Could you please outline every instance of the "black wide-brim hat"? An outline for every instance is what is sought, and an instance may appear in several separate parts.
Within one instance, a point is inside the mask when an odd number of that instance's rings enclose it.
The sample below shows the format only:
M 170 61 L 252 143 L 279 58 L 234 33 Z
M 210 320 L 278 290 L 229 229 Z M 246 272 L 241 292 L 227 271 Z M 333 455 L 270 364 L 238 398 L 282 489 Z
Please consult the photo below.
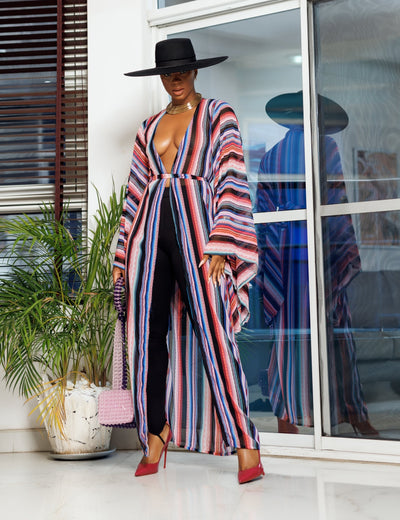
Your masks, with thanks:
M 211 58 L 197 59 L 195 53 L 191 40 L 187 38 L 172 38 L 174 39 L 162 40 L 156 44 L 155 53 L 155 58 L 156 68 L 146 69 L 125 73 L 126 76 L 146 76 L 166 74 L 166 73 L 181 72 L 208 67 L 219 63 L 226 60 L 229 56 L 223 56 Z
M 273 98 L 266 104 L 265 109 L 268 116 L 280 125 L 290 128 L 297 126 L 303 126 L 304 122 L 303 107 L 303 92 L 299 91 L 294 93 L 289 93 L 280 95 Z M 325 134 L 331 134 L 336 133 L 342 130 L 347 126 L 349 121 L 348 116 L 344 109 L 338 104 L 330 99 L 318 94 L 318 110 L 320 119 L 323 126 L 323 130 Z

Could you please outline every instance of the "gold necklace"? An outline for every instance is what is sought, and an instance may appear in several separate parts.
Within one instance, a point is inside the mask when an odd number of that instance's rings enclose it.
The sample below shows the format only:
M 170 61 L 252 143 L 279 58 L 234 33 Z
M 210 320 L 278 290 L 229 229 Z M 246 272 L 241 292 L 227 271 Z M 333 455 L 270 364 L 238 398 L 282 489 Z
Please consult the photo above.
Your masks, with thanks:
M 202 98 L 202 96 L 200 93 L 196 93 L 194 100 L 190 102 L 180 105 L 173 105 L 171 101 L 166 108 L 166 113 L 170 115 L 173 115 L 182 113 L 192 109 L 196 107 L 200 102 Z

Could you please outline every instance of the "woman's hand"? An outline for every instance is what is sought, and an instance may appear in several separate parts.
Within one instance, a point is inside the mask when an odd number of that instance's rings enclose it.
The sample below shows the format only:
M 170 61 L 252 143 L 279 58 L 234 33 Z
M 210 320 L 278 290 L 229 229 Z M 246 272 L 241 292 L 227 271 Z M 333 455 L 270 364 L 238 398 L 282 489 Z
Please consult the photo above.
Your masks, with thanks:
M 121 276 L 124 280 L 125 278 L 125 271 L 122 269 L 116 266 L 114 266 L 112 273 L 113 281 L 114 285 L 115 285 L 117 281 Z
M 208 277 L 211 278 L 215 286 L 219 285 L 221 276 L 223 276 L 226 259 L 226 257 L 221 255 L 211 255 L 211 261 L 208 272 Z M 210 255 L 204 255 L 199 265 L 199 268 L 203 266 L 209 259 Z

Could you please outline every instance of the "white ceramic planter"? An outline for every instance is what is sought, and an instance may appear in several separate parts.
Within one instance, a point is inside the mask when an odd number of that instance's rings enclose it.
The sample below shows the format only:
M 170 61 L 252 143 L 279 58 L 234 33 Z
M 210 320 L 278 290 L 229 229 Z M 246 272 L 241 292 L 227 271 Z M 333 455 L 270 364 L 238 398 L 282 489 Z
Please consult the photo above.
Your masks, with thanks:
M 112 428 L 100 425 L 98 418 L 98 395 L 106 389 L 103 387 L 97 387 L 93 384 L 89 386 L 85 379 L 76 383 L 68 382 L 65 392 L 65 410 L 66 418 L 64 430 L 65 432 L 65 438 L 61 436 L 59 432 L 45 422 L 46 428 L 52 451 L 56 454 L 72 455 L 76 456 L 108 451 L 110 447 L 110 443 Z

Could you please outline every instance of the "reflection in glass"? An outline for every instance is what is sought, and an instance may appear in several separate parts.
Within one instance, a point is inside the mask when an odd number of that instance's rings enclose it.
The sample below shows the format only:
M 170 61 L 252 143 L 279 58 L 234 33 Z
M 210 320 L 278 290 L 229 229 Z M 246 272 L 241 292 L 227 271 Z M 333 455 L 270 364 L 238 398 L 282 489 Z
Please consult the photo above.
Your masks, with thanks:
M 305 221 L 285 222 L 267 223 L 258 225 L 259 269 L 257 281 L 261 291 L 266 325 L 273 331 L 273 343 L 269 361 L 265 371 L 263 392 L 267 395 L 278 422 L 278 431 L 284 433 L 298 433 L 298 425 L 309 427 L 313 426 L 312 401 L 308 279 L 307 225 Z M 286 136 L 265 154 L 260 163 L 260 181 L 257 189 L 256 212 L 271 212 L 306 208 L 304 148 L 304 140 L 301 93 L 279 95 L 266 104 L 266 112 L 274 121 L 288 128 Z
M 181 4 L 186 3 L 193 1 L 194 0 L 158 0 L 158 8 L 163 8 Z
M 342 134 L 340 146 L 346 181 L 350 189 L 347 194 L 351 202 L 395 199 L 400 196 L 400 178 L 398 174 L 398 153 L 400 149 L 399 57 L 399 46 L 400 4 L 398 0 L 382 0 L 376 2 L 360 0 L 313 1 L 315 21 L 316 86 L 319 93 L 332 97 L 346 109 L 351 123 Z M 328 172 L 324 171 L 321 162 L 321 200 L 323 204 L 334 203 L 323 198 L 330 180 Z M 323 120 L 319 117 L 320 128 L 323 134 Z
M 278 432 L 297 433 L 298 429 L 296 425 L 313 426 L 311 373 L 308 279 L 307 234 L 306 221 L 263 224 L 258 225 L 258 234 L 260 257 L 259 273 L 257 280 L 261 291 L 266 325 L 270 327 L 273 334 L 273 343 L 270 358 L 264 372 L 262 391 L 268 397 L 274 413 L 278 420 Z M 271 204 L 279 191 L 278 183 L 264 184 L 259 192 L 258 208 L 264 207 L 263 203 Z
M 278 428 L 280 432 L 297 433 L 299 426 L 313 426 L 312 401 L 309 300 L 308 287 L 307 230 L 306 221 L 262 224 L 258 226 L 259 234 L 260 265 L 257 279 L 262 291 L 265 321 L 276 332 L 267 371 L 267 394 L 278 419 Z M 354 343 L 351 335 L 345 288 L 359 270 L 360 262 L 354 231 L 350 217 L 343 217 L 331 225 L 326 243 L 327 257 L 330 261 L 329 284 L 330 304 L 328 308 L 340 326 L 341 331 L 328 346 L 328 351 L 334 382 L 331 386 L 331 422 L 335 425 L 346 422 L 356 425 L 365 425 L 368 420 L 354 354 Z M 278 123 L 288 128 L 285 138 L 264 155 L 260 165 L 260 174 L 277 175 L 277 182 L 260 182 L 257 191 L 257 211 L 290 210 L 304 208 L 306 204 L 302 92 L 280 95 L 266 104 L 267 114 Z M 330 201 L 347 201 L 337 143 L 332 137 L 325 135 L 321 141 L 320 152 L 324 162 L 324 167 L 334 181 L 330 183 L 327 196 Z M 336 133 L 344 128 L 348 122 L 347 116 L 343 109 L 331 100 L 319 96 L 319 103 L 325 122 L 325 132 Z M 294 176 L 300 177 L 298 183 L 284 178 Z
M 400 299 L 400 250 L 397 244 L 388 245 L 380 224 L 388 220 L 399 222 L 400 212 L 365 214 L 353 216 L 353 220 L 357 223 L 358 229 L 362 229 L 362 222 L 365 218 L 371 225 L 367 243 L 361 234 L 359 245 L 363 268 L 360 272 L 360 263 L 353 248 L 344 247 L 354 233 L 350 227 L 350 215 L 324 218 L 325 269 L 327 316 L 328 364 L 331 408 L 336 409 L 340 390 L 337 386 L 337 351 L 330 355 L 330 344 L 340 345 L 347 341 L 349 357 L 347 364 L 341 365 L 345 371 L 352 371 L 356 363 L 356 349 L 358 370 L 363 387 L 371 418 L 371 423 L 357 424 L 351 421 L 355 428 L 355 433 L 370 438 L 376 438 L 378 429 L 380 438 L 400 438 Z M 331 254 L 332 246 L 336 242 L 334 248 L 338 251 L 344 248 L 354 261 L 343 264 L 337 256 Z M 333 430 L 334 435 L 349 435 L 353 433 L 342 426 Z M 360 409 L 359 420 L 368 421 L 366 410 Z M 347 227 L 347 232 L 340 238 L 334 230 Z M 358 391 L 358 387 L 344 388 L 349 393 L 354 394 Z M 337 301 L 341 308 L 344 312 L 337 312 Z M 381 219 L 371 219 L 375 215 L 381 215 Z M 369 244 L 374 236 L 374 248 Z M 326 282 L 337 280 L 334 285 Z M 348 413 L 353 416 L 354 411 L 350 409 Z M 400 225 L 396 231 L 400 232 Z
M 349 201 L 356 202 L 392 200 L 390 208 L 400 208 L 400 177 L 398 172 L 400 143 L 399 62 L 399 44 L 400 5 L 398 0 L 382 0 L 378 2 L 366 2 L 362 0 L 336 0 L 313 2 L 316 52 L 316 86 L 320 93 L 332 95 L 348 111 L 349 125 L 340 135 L 340 148 Z M 400 279 L 400 211 L 372 211 L 370 203 L 367 213 L 353 214 L 352 223 L 356 228 L 358 248 L 362 269 L 356 277 L 346 274 L 346 266 L 340 267 L 331 250 L 336 228 L 345 227 L 345 216 L 323 218 L 323 227 L 327 320 L 328 365 L 331 408 L 336 409 L 337 381 L 337 362 L 329 353 L 331 345 L 345 341 L 351 331 L 353 353 L 349 360 L 354 365 L 357 350 L 357 365 L 372 425 L 379 433 L 380 438 L 400 439 L 400 362 L 399 351 Z M 338 199 L 328 199 L 330 175 L 322 163 L 320 169 L 321 177 L 321 199 L 323 204 L 336 204 Z M 343 424 L 333 430 L 334 435 L 355 435 Z M 370 428 L 356 428 L 356 433 L 369 437 L 376 435 Z M 346 306 L 346 321 L 336 310 L 337 300 Z M 344 268 L 343 279 L 335 289 L 338 268 L 340 273 Z M 346 241 L 337 239 L 338 252 Z M 321 118 L 319 113 L 320 130 L 322 134 Z
M 377 212 L 375 213 L 368 213 L 360 215 L 360 236 L 363 244 L 373 246 L 400 246 L 400 217 L 398 213 L 392 212 Z
M 377 431 L 368 423 L 368 413 L 365 403 L 356 362 L 356 356 L 354 340 L 352 334 L 351 315 L 348 303 L 347 288 L 361 269 L 361 264 L 352 221 L 349 215 L 337 217 L 330 217 L 324 220 L 325 280 L 327 327 L 327 349 L 330 378 L 329 390 L 331 423 L 334 426 L 340 423 L 350 423 L 355 431 L 377 436 Z M 333 335 L 332 328 L 336 331 Z

